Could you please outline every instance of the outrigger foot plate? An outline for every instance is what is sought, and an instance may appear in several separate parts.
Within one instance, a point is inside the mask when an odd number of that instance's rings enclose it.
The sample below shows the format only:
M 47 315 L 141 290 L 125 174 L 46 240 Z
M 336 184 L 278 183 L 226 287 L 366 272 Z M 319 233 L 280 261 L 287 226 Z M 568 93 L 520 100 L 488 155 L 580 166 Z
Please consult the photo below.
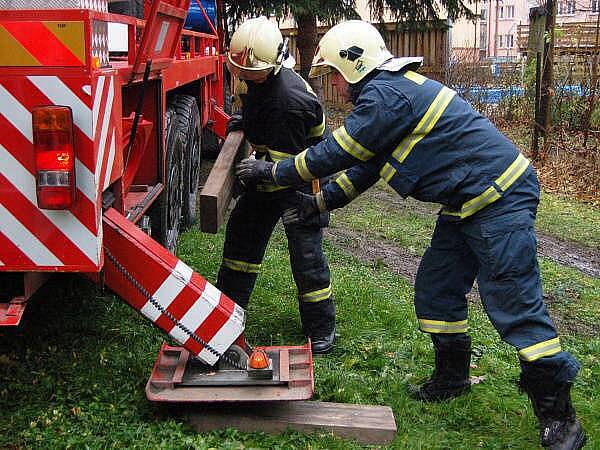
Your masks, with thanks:
M 286 346 L 258 347 L 266 352 L 272 364 L 272 375 L 268 378 L 250 376 L 247 370 L 229 368 L 221 369 L 207 365 L 193 358 L 186 349 L 163 344 L 146 387 L 146 396 L 150 401 L 161 402 L 208 403 L 219 402 L 253 402 L 295 400 L 306 400 L 312 397 L 314 389 L 314 383 L 310 342 L 302 346 Z

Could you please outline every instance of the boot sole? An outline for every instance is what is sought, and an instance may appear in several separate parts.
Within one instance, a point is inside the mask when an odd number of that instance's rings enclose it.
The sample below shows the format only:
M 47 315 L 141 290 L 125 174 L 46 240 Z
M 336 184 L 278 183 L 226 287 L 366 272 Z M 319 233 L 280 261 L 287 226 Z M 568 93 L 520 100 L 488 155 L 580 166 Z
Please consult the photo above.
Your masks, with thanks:
M 417 390 L 409 394 L 415 399 L 424 402 L 432 403 L 439 402 L 459 397 L 470 392 L 471 388 L 470 384 L 463 388 L 441 394 L 435 395 L 431 394 L 431 395 L 421 393 L 419 390 Z

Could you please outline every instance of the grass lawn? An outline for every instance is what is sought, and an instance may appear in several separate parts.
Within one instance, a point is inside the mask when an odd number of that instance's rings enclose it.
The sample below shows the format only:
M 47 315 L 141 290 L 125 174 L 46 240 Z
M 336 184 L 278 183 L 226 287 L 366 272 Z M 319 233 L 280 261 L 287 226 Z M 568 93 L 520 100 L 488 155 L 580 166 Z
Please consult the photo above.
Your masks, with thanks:
M 144 385 L 164 336 L 112 295 L 100 293 L 81 280 L 71 283 L 58 279 L 45 288 L 29 307 L 24 326 L 16 330 L 0 330 L 0 448 L 199 448 L 353 449 L 360 445 L 325 435 L 305 435 L 293 432 L 274 437 L 258 433 L 248 434 L 230 430 L 199 435 L 181 420 L 179 408 L 152 405 L 144 397 Z M 424 379 L 430 373 L 433 353 L 429 338 L 417 331 L 412 302 L 413 287 L 384 264 L 365 264 L 332 244 L 326 243 L 337 301 L 339 342 L 331 356 L 315 358 L 316 400 L 387 405 L 392 406 L 399 430 L 392 448 L 427 449 L 536 449 L 537 429 L 531 406 L 515 387 L 519 366 L 514 352 L 498 338 L 477 301 L 472 304 L 470 322 L 474 344 L 478 350 L 472 374 L 486 377 L 470 394 L 448 402 L 430 405 L 411 400 L 406 393 L 407 385 Z M 578 357 L 583 367 L 574 390 L 574 403 L 590 437 L 589 448 L 600 448 L 600 281 L 542 258 L 540 262 L 548 300 L 562 331 L 563 345 Z M 303 344 L 284 235 L 279 228 L 272 241 L 249 309 L 247 335 L 252 344 Z M 403 209 L 388 204 L 377 209 L 359 199 L 355 205 L 334 214 L 332 229 L 346 227 L 367 232 L 375 239 L 382 239 L 418 255 L 424 250 L 432 228 L 432 214 L 410 203 Z M 567 226 L 562 224 L 564 208 L 546 196 L 541 206 L 539 227 L 595 245 L 597 210 L 573 205 Z M 215 280 L 223 242 L 222 233 L 212 237 L 193 229 L 182 236 L 178 250 L 179 257 L 210 280 Z

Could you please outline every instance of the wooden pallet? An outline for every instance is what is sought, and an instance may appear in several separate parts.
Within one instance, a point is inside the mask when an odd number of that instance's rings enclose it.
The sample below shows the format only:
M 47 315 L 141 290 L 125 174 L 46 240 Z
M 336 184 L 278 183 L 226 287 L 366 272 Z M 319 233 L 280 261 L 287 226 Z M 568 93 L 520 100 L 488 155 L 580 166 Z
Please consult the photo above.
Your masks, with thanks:
M 391 407 L 308 401 L 297 401 L 293 402 L 284 402 L 262 403 L 258 405 L 225 404 L 197 407 L 186 411 L 187 420 L 197 431 L 204 432 L 231 427 L 244 432 L 253 432 L 260 431 L 270 434 L 278 434 L 290 429 L 306 433 L 323 432 L 347 439 L 354 439 L 363 444 L 389 444 L 395 439 L 397 428 Z

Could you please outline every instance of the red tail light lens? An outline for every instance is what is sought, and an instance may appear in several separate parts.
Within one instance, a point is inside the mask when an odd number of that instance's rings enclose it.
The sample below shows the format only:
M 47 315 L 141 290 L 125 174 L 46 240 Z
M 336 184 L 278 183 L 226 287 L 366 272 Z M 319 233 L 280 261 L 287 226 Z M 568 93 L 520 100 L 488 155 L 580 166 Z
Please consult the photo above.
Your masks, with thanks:
M 32 111 L 33 133 L 37 178 L 37 196 L 38 206 L 43 209 L 68 209 L 75 203 L 75 158 L 73 144 L 73 129 L 72 114 L 69 107 L 57 106 L 45 106 L 36 108 Z

